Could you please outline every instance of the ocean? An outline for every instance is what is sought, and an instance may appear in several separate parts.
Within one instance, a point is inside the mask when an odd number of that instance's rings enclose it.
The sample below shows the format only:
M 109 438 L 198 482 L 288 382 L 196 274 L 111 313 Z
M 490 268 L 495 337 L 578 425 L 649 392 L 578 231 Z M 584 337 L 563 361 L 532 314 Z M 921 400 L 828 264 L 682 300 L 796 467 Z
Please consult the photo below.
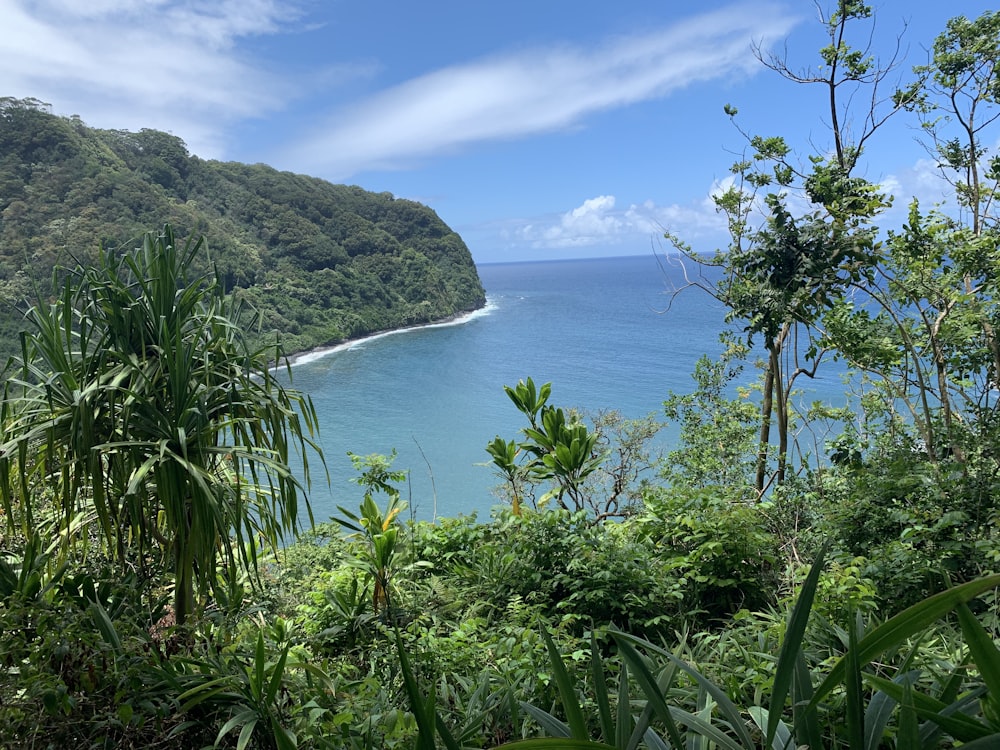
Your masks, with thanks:
M 720 353 L 718 334 L 725 327 L 723 307 L 703 291 L 691 288 L 672 294 L 685 283 L 683 269 L 651 253 L 643 256 L 480 265 L 478 270 L 487 293 L 487 307 L 456 321 L 382 335 L 300 358 L 292 369 L 292 384 L 312 397 L 319 417 L 322 445 L 331 477 L 329 487 L 320 469 L 314 468 L 310 498 L 317 523 L 335 515 L 337 504 L 354 509 L 362 496 L 347 454 L 398 453 L 392 468 L 408 471 L 408 482 L 400 488 L 414 518 L 425 519 L 475 513 L 486 519 L 499 500 L 492 490 L 499 484 L 484 447 L 497 435 L 514 440 L 526 422 L 502 389 L 530 376 L 538 384 L 552 382 L 550 404 L 592 412 L 614 408 L 630 419 L 652 414 L 662 418 L 662 404 L 671 392 L 689 392 L 693 386 L 691 375 L 698 357 Z M 810 385 L 821 393 L 842 390 L 836 374 Z M 663 449 L 676 440 L 676 431 L 668 426 L 658 438 Z M 753 367 L 746 368 L 747 382 L 757 375 Z

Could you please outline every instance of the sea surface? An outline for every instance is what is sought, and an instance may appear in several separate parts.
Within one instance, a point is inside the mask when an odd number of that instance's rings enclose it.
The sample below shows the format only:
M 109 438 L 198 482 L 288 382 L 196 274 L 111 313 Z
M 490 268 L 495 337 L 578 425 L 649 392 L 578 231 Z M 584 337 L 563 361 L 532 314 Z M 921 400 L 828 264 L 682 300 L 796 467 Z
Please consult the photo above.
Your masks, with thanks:
M 335 516 L 337 504 L 354 509 L 362 496 L 347 454 L 398 454 L 393 467 L 410 472 L 401 490 L 412 517 L 421 519 L 474 513 L 485 519 L 499 501 L 493 490 L 499 483 L 484 447 L 497 435 L 515 440 L 526 422 L 504 393 L 504 387 L 530 377 L 538 384 L 552 382 L 551 404 L 593 412 L 614 408 L 627 417 L 662 416 L 662 404 L 671 392 L 690 392 L 694 365 L 702 354 L 719 354 L 718 333 L 725 327 L 723 306 L 694 287 L 674 295 L 685 283 L 684 269 L 653 254 L 633 257 L 480 265 L 478 270 L 487 293 L 487 307 L 457 321 L 378 336 L 298 359 L 292 370 L 293 386 L 311 395 L 319 416 L 322 445 L 331 478 L 330 486 L 313 460 L 311 500 L 317 523 Z M 833 396 L 842 388 L 836 374 L 812 386 Z M 676 441 L 676 430 L 669 427 L 658 438 L 662 448 Z M 752 367 L 747 368 L 747 381 L 756 377 Z

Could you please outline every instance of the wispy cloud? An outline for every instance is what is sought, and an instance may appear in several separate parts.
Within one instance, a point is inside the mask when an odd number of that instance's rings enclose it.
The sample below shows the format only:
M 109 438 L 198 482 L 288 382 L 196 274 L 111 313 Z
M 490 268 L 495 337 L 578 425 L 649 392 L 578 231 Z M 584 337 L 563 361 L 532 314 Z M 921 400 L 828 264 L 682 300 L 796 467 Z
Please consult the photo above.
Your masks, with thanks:
M 444 68 L 408 81 L 331 114 L 321 128 L 299 140 L 297 145 L 279 158 L 283 166 L 321 172 L 337 180 L 365 170 L 402 168 L 431 155 L 451 152 L 476 142 L 514 138 L 577 126 L 590 114 L 668 95 L 678 89 L 710 80 L 748 74 L 759 67 L 749 52 L 751 41 L 765 46 L 786 35 L 797 20 L 775 5 L 736 5 L 646 33 L 615 38 L 594 49 L 567 45 L 519 52 Z
M 80 114 L 90 125 L 134 129 L 153 127 L 177 133 L 201 156 L 225 156 L 227 132 L 244 120 L 268 116 L 307 96 L 315 102 L 352 75 L 349 64 L 337 64 L 297 81 L 274 72 L 268 61 L 251 57 L 248 40 L 295 31 L 307 20 L 300 0 L 0 0 L 3 34 L 0 40 L 0 73 L 5 95 L 37 98 L 53 103 L 60 114 Z M 590 114 L 664 96 L 684 86 L 745 74 L 757 67 L 747 51 L 751 40 L 765 45 L 786 35 L 796 21 L 777 6 L 755 3 L 730 7 L 636 35 L 615 37 L 590 48 L 566 43 L 471 61 L 433 71 L 327 114 L 324 125 L 278 156 L 279 165 L 341 179 L 365 170 L 399 168 L 482 141 L 516 138 L 580 126 Z M 358 66 L 370 71 L 370 60 Z
M 268 72 L 262 63 L 243 58 L 238 44 L 248 37 L 276 33 L 299 15 L 293 5 L 275 0 L 60 0 L 0 0 L 3 34 L 0 43 L 0 74 L 6 95 L 33 97 L 54 103 L 58 112 L 80 114 L 88 123 L 105 127 L 131 128 L 153 127 L 176 132 L 200 155 L 217 155 L 222 149 L 225 127 L 236 121 L 277 109 L 289 95 L 289 85 Z

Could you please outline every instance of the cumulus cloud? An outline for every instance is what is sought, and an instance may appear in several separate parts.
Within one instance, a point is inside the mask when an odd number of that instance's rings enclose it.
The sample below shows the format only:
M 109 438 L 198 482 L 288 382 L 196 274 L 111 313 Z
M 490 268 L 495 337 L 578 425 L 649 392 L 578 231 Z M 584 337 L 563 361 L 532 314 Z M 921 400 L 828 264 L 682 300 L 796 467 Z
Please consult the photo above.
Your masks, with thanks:
M 273 0 L 41 0 L 0 0 L 3 34 L 0 44 L 0 77 L 4 80 L 6 96 L 33 97 L 53 103 L 59 112 L 80 114 L 92 125 L 129 128 L 155 127 L 180 134 L 195 152 L 211 157 L 222 151 L 225 125 L 277 109 L 288 95 L 289 85 L 268 72 L 264 66 L 241 57 L 237 50 L 240 41 L 251 36 L 277 33 L 298 14 L 290 3 Z
M 521 222 L 514 231 L 505 231 L 504 236 L 535 248 L 578 248 L 590 246 L 616 246 L 629 243 L 639 245 L 658 239 L 668 230 L 687 240 L 693 241 L 721 236 L 725 229 L 725 222 L 717 213 L 710 196 L 699 202 L 684 206 L 678 204 L 658 205 L 651 200 L 618 209 L 615 195 L 601 195 L 584 201 L 578 206 L 561 214 L 539 217 L 527 223 Z
M 749 50 L 752 41 L 765 46 L 786 35 L 796 21 L 778 7 L 756 4 L 732 6 L 646 33 L 612 39 L 594 49 L 567 45 L 524 51 L 444 68 L 402 83 L 331 115 L 319 130 L 307 136 L 281 158 L 291 168 L 311 167 L 339 180 L 363 170 L 400 168 L 432 155 L 451 152 L 475 142 L 519 137 L 576 126 L 589 114 L 668 95 L 672 91 L 712 79 L 730 78 L 759 68 Z

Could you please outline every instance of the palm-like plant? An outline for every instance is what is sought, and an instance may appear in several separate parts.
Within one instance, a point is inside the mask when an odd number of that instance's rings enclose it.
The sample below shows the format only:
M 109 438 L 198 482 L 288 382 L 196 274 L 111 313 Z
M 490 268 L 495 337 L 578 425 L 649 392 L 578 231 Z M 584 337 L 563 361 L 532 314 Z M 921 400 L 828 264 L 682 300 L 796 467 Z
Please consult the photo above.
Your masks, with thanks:
M 174 573 L 175 616 L 181 624 L 195 607 L 195 592 L 204 593 L 215 584 L 218 564 L 256 571 L 259 543 L 275 547 L 283 536 L 298 529 L 301 485 L 288 466 L 290 450 L 301 453 L 308 478 L 307 449 L 315 450 L 316 416 L 309 398 L 281 384 L 271 369 L 283 360 L 281 348 L 254 349 L 246 334 L 247 321 L 238 302 L 226 297 L 213 277 L 192 271 L 203 245 L 201 238 L 178 247 L 170 227 L 145 235 L 140 248 L 119 257 L 102 251 L 97 265 L 70 273 L 55 303 L 35 306 L 26 316 L 31 330 L 23 335 L 20 373 L 6 382 L 2 413 L 5 439 L 0 448 L 0 493 L 9 520 L 18 514 L 27 528 L 43 499 L 53 499 L 66 527 L 81 512 L 96 520 L 102 538 L 115 555 L 159 553 Z

